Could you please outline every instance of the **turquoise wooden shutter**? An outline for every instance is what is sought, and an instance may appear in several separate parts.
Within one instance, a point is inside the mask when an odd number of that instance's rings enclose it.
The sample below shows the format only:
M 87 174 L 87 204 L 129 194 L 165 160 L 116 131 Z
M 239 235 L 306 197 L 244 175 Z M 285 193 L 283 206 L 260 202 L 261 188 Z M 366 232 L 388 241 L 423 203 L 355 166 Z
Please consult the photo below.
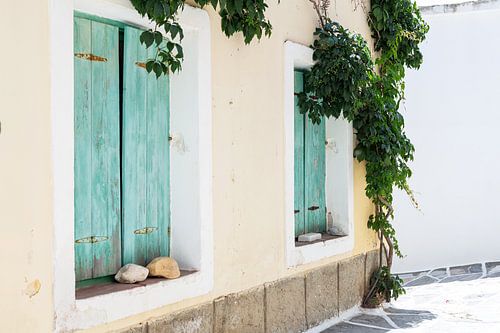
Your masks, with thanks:
M 313 124 L 309 117 L 306 117 L 305 124 L 305 166 L 304 170 L 305 178 L 305 205 L 306 211 L 305 216 L 307 232 L 322 232 L 326 231 L 326 217 L 325 194 L 325 123 L 324 119 L 320 124 Z
M 294 202 L 295 224 L 295 236 L 309 232 L 324 232 L 326 227 L 325 184 L 325 123 L 324 121 L 317 125 L 313 124 L 307 115 L 301 114 L 297 102 L 297 98 L 295 95 L 294 126 Z M 304 74 L 295 70 L 294 86 L 295 84 L 294 93 L 302 92 L 304 88 Z
M 81 18 L 74 18 L 74 50 L 75 54 L 74 67 L 74 151 L 75 155 L 74 166 L 75 252 L 76 281 L 113 274 L 121 267 L 120 206 L 120 155 L 119 56 L 119 32 L 117 27 Z
M 297 96 L 295 94 L 294 121 L 294 205 L 295 227 L 295 236 L 305 233 L 305 221 L 304 198 L 304 115 L 300 113 Z M 294 75 L 294 93 L 296 94 L 303 91 L 303 73 L 301 72 L 295 71 Z
M 169 78 L 165 75 L 157 79 L 153 73 L 148 74 L 143 63 L 149 58 L 154 58 L 155 48 L 151 46 L 148 51 L 138 40 L 142 31 L 131 27 L 125 27 L 124 36 L 124 86 L 122 158 L 123 232 L 123 263 L 147 264 L 153 257 L 169 255 L 170 198 L 169 171 Z

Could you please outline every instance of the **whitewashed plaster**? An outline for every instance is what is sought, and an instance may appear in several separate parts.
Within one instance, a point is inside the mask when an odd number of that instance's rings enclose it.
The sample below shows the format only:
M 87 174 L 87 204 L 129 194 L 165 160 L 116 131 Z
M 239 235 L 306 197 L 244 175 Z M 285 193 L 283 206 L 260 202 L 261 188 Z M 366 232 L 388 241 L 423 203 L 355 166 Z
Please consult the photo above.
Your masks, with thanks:
M 405 118 L 406 132 L 416 147 L 415 160 L 411 165 L 413 175 L 409 182 L 420 205 L 420 211 L 414 208 L 404 193 L 398 192 L 395 196 L 395 226 L 401 249 L 405 257 L 395 259 L 394 268 L 396 272 L 407 272 L 486 261 L 500 260 L 500 217 L 495 209 L 500 203 L 500 134 L 498 127 L 500 120 L 499 98 L 500 94 L 500 0 L 462 4 L 427 7 L 423 8 L 424 19 L 430 24 L 430 30 L 422 48 L 424 61 L 419 71 L 408 71 L 405 90 L 406 100 L 402 112 Z

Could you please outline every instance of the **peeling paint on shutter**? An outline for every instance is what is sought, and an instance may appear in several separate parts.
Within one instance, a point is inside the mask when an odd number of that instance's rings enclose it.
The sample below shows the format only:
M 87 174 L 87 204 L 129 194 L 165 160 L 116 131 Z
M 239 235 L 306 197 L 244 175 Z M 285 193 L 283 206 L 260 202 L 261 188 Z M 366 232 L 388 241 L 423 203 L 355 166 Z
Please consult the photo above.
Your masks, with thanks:
M 75 259 L 76 281 L 113 274 L 121 267 L 120 208 L 120 159 L 119 80 L 119 31 L 116 27 L 82 18 L 75 18 L 74 24 L 75 78 L 74 85 L 75 107 L 74 130 L 75 141 L 74 145 L 75 157 L 74 163 L 75 181 L 74 203 L 75 211 Z
M 297 102 L 297 96 L 295 96 L 294 125 L 294 200 L 295 236 L 309 232 L 326 232 L 325 184 L 325 120 L 315 126 L 307 115 L 301 114 Z M 295 94 L 303 91 L 304 87 L 304 73 L 295 70 Z
M 125 27 L 124 44 L 124 88 L 122 158 L 123 228 L 123 263 L 147 264 L 153 257 L 169 255 L 170 195 L 169 170 L 169 77 L 164 75 L 157 79 L 154 74 L 149 74 L 142 65 L 148 58 L 154 58 L 155 47 L 151 47 L 147 50 L 140 43 L 139 38 L 142 31 L 131 27 Z

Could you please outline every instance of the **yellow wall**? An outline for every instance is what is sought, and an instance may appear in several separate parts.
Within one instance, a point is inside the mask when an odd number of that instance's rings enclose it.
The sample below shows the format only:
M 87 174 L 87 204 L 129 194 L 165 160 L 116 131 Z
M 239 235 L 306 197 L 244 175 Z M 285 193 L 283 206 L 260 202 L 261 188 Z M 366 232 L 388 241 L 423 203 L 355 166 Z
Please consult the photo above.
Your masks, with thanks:
M 1 124 L 0 145 L 0 263 L 0 332 L 47 332 L 51 330 L 53 320 L 52 303 L 52 232 L 50 138 L 50 88 L 48 4 L 47 0 L 35 1 L 0 1 L 0 40 L 2 44 L 0 54 L 0 120 Z M 41 285 L 37 294 L 29 297 L 38 290 L 37 279 Z
M 127 326 L 136 322 L 287 276 L 323 264 L 364 252 L 376 247 L 376 236 L 366 228 L 366 220 L 373 207 L 364 195 L 364 167 L 356 162 L 354 167 L 355 193 L 355 247 L 353 252 L 294 269 L 286 269 L 284 248 L 284 169 L 283 80 L 284 40 L 290 40 L 307 45 L 312 42 L 317 19 L 308 0 L 284 0 L 278 5 L 276 0 L 269 0 L 268 16 L 274 27 L 273 36 L 245 46 L 241 35 L 228 39 L 221 33 L 219 16 L 210 9 L 212 49 L 214 237 L 215 287 L 210 294 L 132 317 L 90 330 L 100 332 Z M 0 119 L 2 126 L 0 137 L 0 220 L 2 224 L 0 260 L 4 268 L 0 286 L 0 327 L 7 332 L 45 332 L 51 330 L 53 317 L 52 307 L 52 191 L 51 187 L 49 25 L 47 0 L 39 0 L 26 4 L 16 1 L 0 4 L 0 27 L 3 49 L 0 56 L 2 67 L 0 79 Z M 350 0 L 340 0 L 332 5 L 332 17 L 368 38 L 370 34 L 363 10 L 354 11 Z M 41 281 L 41 291 L 30 298 L 26 293 L 27 284 L 36 279 Z

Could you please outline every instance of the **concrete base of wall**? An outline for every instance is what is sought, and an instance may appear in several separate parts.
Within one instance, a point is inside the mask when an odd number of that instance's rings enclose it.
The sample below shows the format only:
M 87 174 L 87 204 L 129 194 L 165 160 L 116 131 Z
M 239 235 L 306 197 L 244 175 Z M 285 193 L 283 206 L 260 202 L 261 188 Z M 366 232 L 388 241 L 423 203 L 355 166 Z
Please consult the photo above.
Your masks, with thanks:
M 234 294 L 227 295 L 203 304 L 158 318 L 118 331 L 122 333 L 258 333 L 303 332 L 360 304 L 363 296 L 368 287 L 370 276 L 378 265 L 378 249 L 342 261 L 319 267 L 309 271 Z

